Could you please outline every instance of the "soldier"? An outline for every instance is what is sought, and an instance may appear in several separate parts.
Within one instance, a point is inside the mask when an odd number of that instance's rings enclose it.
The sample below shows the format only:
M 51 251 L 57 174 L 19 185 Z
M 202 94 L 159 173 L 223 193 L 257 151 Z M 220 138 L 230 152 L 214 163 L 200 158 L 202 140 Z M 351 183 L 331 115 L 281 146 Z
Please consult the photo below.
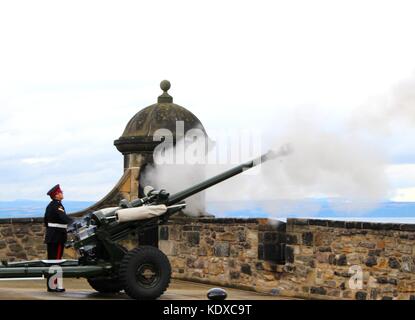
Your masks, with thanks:
M 51 197 L 52 200 L 47 207 L 45 212 L 44 221 L 46 229 L 45 242 L 47 245 L 47 256 L 48 260 L 58 260 L 62 259 L 65 243 L 67 240 L 67 226 L 74 220 L 66 215 L 65 209 L 61 202 L 64 197 L 59 184 L 48 191 L 47 195 Z M 47 283 L 48 292 L 64 292 L 65 288 L 51 288 L 49 282 L 49 277 Z

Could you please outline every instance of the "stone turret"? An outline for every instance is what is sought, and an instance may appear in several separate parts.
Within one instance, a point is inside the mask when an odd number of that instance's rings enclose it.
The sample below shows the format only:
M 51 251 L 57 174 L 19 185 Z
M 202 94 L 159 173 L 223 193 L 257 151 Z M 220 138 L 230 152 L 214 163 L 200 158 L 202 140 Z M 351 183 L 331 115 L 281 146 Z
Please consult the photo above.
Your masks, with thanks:
M 185 135 L 188 130 L 196 128 L 201 129 L 207 138 L 206 131 L 198 118 L 191 112 L 185 108 L 177 104 L 173 103 L 173 98 L 168 92 L 171 86 L 170 81 L 164 80 L 159 84 L 164 93 L 158 97 L 158 102 L 141 110 L 134 115 L 128 123 L 123 133 L 120 138 L 114 141 L 114 145 L 124 155 L 124 171 L 129 168 L 140 167 L 144 164 L 153 162 L 153 152 L 155 148 L 161 141 L 154 141 L 154 134 L 160 129 L 169 129 L 173 134 L 174 143 L 176 143 L 176 122 L 183 121 Z
M 124 172 L 122 176 L 111 191 L 103 198 L 92 206 L 73 215 L 80 216 L 89 211 L 93 211 L 105 207 L 116 206 L 122 198 L 130 201 L 142 196 L 142 187 L 140 184 L 141 177 L 147 164 L 152 164 L 154 161 L 153 155 L 154 149 L 163 141 L 159 139 L 155 139 L 155 133 L 161 129 L 167 129 L 172 133 L 173 145 L 180 137 L 176 136 L 176 125 L 180 122 L 183 126 L 183 132 L 184 136 L 191 129 L 201 129 L 207 140 L 208 138 L 205 130 L 199 119 L 191 112 L 185 108 L 177 104 L 173 103 L 173 98 L 168 92 L 171 86 L 170 81 L 164 80 L 159 84 L 163 92 L 158 98 L 158 102 L 142 109 L 135 114 L 127 124 L 123 133 L 114 143 L 117 150 L 121 152 L 124 158 Z M 203 193 L 195 196 L 200 204 L 201 211 L 204 211 L 204 198 Z

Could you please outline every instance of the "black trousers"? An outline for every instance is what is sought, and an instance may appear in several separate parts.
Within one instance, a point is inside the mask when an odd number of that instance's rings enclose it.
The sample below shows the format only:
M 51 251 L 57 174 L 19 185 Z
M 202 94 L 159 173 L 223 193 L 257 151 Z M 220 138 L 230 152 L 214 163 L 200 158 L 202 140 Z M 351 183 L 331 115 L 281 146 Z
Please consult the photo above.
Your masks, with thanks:
M 47 259 L 50 260 L 57 260 L 62 259 L 64 248 L 64 244 L 62 243 L 47 243 Z M 47 288 L 50 289 L 49 282 L 50 276 L 48 276 L 46 277 L 47 281 Z M 57 281 L 54 282 L 54 283 L 56 287 Z
M 62 243 L 48 243 L 47 246 L 47 258 L 50 260 L 57 260 L 62 259 L 64 248 L 64 244 Z

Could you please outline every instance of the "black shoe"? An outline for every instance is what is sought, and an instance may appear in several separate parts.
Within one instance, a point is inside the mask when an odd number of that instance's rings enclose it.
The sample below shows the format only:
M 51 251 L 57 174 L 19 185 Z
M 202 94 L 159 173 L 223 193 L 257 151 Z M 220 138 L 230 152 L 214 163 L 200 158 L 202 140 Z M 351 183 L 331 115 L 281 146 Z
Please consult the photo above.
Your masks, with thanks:
M 53 289 L 48 288 L 47 292 L 48 290 L 48 292 L 61 293 L 66 291 L 64 288 L 60 289 L 59 288 Z

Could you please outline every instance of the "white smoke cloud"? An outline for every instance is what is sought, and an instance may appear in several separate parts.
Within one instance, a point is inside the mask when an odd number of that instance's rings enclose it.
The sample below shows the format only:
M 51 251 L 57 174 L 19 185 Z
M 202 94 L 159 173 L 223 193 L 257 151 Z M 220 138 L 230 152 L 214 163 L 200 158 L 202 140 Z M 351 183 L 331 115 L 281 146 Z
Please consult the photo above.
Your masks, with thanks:
M 387 197 L 389 191 L 385 171 L 386 160 L 381 152 L 367 143 L 356 134 L 338 133 L 323 130 L 319 124 L 297 119 L 296 126 L 288 126 L 295 129 L 286 130 L 284 134 L 270 139 L 268 144 L 264 142 L 266 149 L 278 150 L 287 143 L 292 147 L 293 153 L 264 163 L 257 169 L 252 169 L 208 189 L 205 195 L 209 201 L 215 201 L 215 208 L 220 211 L 255 209 L 259 205 L 260 209 L 276 217 L 289 211 L 301 209 L 304 214 L 312 214 L 320 209 L 320 205 L 311 203 L 298 205 L 306 199 L 322 197 L 332 199 L 331 206 L 341 211 L 361 211 L 375 206 Z M 164 188 L 172 193 L 180 191 L 216 174 L 235 166 L 233 163 L 221 164 L 192 165 L 186 164 L 171 164 L 155 165 L 146 169 L 144 181 L 154 184 L 158 188 Z M 200 202 L 203 198 L 196 199 L 193 197 L 187 201 L 189 205 L 187 213 L 202 212 L 204 208 Z M 169 149 L 168 153 L 173 154 L 176 149 Z M 260 154 L 251 154 L 252 159 Z M 220 152 L 212 148 L 210 152 Z
M 400 81 L 394 85 L 384 93 L 369 98 L 365 104 L 359 108 L 359 112 L 356 112 L 350 123 L 351 127 L 355 130 L 365 130 L 377 135 L 390 134 L 399 130 L 401 126 L 413 129 L 415 124 L 415 74 L 412 76 Z

